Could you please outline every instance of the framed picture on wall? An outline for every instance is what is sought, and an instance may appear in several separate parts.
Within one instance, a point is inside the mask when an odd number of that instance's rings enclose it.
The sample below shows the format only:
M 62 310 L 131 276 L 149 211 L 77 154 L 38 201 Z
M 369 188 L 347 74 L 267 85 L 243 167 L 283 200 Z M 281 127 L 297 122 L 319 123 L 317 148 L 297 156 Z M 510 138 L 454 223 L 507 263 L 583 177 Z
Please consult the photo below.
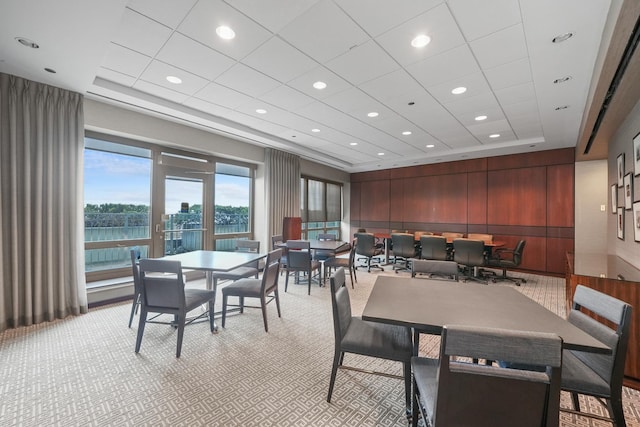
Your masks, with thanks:
M 632 201 L 633 193 L 633 180 L 632 175 L 633 174 L 629 173 L 624 176 L 624 184 L 623 188 L 625 204 L 625 209 L 630 210 L 632 209 L 633 199 Z
M 622 240 L 624 240 L 624 208 L 620 207 L 618 208 L 617 209 L 617 237 Z
M 634 175 L 639 177 L 640 173 L 640 133 L 639 133 L 634 137 L 633 142 L 633 152 L 632 152 L 634 168 Z
M 611 185 L 611 212 L 612 214 L 616 214 L 617 210 L 617 186 L 618 185 L 615 184 Z
M 640 242 L 640 201 L 633 203 L 633 217 L 634 239 L 636 242 Z
M 617 181 L 618 187 L 622 187 L 623 185 L 624 173 L 624 152 L 617 157 Z

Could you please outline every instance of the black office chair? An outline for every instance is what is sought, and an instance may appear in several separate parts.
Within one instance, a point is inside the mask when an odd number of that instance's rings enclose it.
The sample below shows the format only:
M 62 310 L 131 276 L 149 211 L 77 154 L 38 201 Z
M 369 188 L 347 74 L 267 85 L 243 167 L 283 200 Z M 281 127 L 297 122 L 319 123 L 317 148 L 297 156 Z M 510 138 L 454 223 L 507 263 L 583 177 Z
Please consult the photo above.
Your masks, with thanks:
M 507 276 L 507 269 L 512 268 L 516 268 L 521 264 L 523 252 L 526 244 L 526 240 L 520 240 L 517 244 L 515 248 L 498 248 L 493 251 L 492 257 L 488 259 L 488 265 L 502 269 L 502 275 L 494 277 L 492 280 L 494 282 L 499 281 L 512 281 L 518 286 L 520 286 L 522 282 L 526 283 L 526 279 Z
M 422 235 L 420 239 L 421 252 L 420 259 L 438 260 L 445 261 L 449 259 L 446 238 L 442 236 Z
M 622 403 L 622 391 L 624 371 L 632 317 L 632 309 L 631 305 L 593 289 L 578 285 L 574 294 L 572 307 L 567 320 L 611 348 L 612 354 L 600 354 L 570 350 L 565 350 L 563 357 L 561 389 L 571 393 L 574 410 L 561 409 L 563 411 L 599 419 L 603 417 L 580 411 L 578 396 L 580 394 L 596 397 L 608 411 L 610 418 L 605 420 L 613 422 L 614 427 L 626 427 Z M 613 328 L 597 320 L 585 313 L 582 309 L 608 321 Z
M 367 272 L 370 272 L 371 268 L 376 268 L 384 271 L 384 268 L 379 265 L 371 262 L 372 260 L 378 256 L 382 255 L 385 252 L 378 247 L 377 248 L 374 235 L 371 233 L 356 233 L 355 237 L 357 241 L 356 250 L 356 255 L 361 255 L 366 261 Z
M 397 274 L 399 270 L 410 271 L 411 259 L 416 256 L 416 250 L 414 238 L 414 235 L 409 233 L 391 233 L 391 239 L 393 247 L 394 263 L 393 269 Z M 402 265 L 397 264 L 402 262 Z
M 442 277 L 446 279 L 451 279 L 458 282 L 458 276 L 459 272 L 457 263 L 453 261 L 434 260 L 420 259 L 412 260 L 411 267 L 411 277 L 417 277 L 418 275 L 425 274 L 430 278 L 434 276 Z
M 322 277 L 321 264 L 318 260 L 313 260 L 310 248 L 310 242 L 305 240 L 287 240 L 286 245 L 288 256 L 288 264 L 286 268 L 287 272 L 285 282 L 285 291 L 287 293 L 289 277 L 294 272 L 296 276 L 296 280 L 299 280 L 299 273 L 305 273 L 308 280 L 308 296 L 310 293 L 313 271 L 317 271 L 319 276 L 318 280 L 320 287 L 322 284 Z
M 159 323 L 166 324 L 166 322 L 158 322 L 147 318 L 148 313 L 174 314 L 174 324 L 177 328 L 178 335 L 177 342 L 176 357 L 180 357 L 185 325 L 205 316 L 209 316 L 210 329 L 212 333 L 215 329 L 214 316 L 215 291 L 191 288 L 185 289 L 181 265 L 179 261 L 151 259 L 142 259 L 139 263 L 140 275 L 142 286 L 142 297 L 140 307 L 140 317 L 135 348 L 135 353 L 139 352 L 146 323 Z M 187 321 L 186 315 L 189 312 L 204 305 L 208 304 L 208 310 Z
M 562 339 L 555 334 L 483 328 L 475 326 L 459 326 L 452 325 L 443 327 L 439 359 L 412 357 L 413 385 L 414 390 L 412 426 L 418 426 L 418 409 L 427 427 L 473 426 L 478 427 L 510 427 L 514 425 L 532 427 L 557 427 L 559 423 L 560 383 L 562 360 Z M 536 368 L 536 370 L 512 369 L 469 363 L 468 359 L 479 359 L 494 360 L 505 359 Z M 541 373 L 537 367 L 543 368 Z
M 484 243 L 482 240 L 462 239 L 453 239 L 453 245 L 454 261 L 458 264 L 463 267 L 463 274 L 464 280 L 474 280 L 483 283 L 487 285 L 488 281 L 482 274 L 481 267 L 486 266 L 486 260 L 484 248 Z
M 343 365 L 345 353 L 350 353 L 396 361 L 403 363 L 403 377 L 405 384 L 405 400 L 407 409 L 411 408 L 411 373 L 410 362 L 413 351 L 410 329 L 395 325 L 364 321 L 360 318 L 352 316 L 349 293 L 346 286 L 344 268 L 340 268 L 330 277 L 331 297 L 334 327 L 335 345 L 333 363 L 327 399 L 330 403 L 338 368 L 367 373 L 379 374 L 380 373 Z M 391 376 L 385 372 L 384 376 Z

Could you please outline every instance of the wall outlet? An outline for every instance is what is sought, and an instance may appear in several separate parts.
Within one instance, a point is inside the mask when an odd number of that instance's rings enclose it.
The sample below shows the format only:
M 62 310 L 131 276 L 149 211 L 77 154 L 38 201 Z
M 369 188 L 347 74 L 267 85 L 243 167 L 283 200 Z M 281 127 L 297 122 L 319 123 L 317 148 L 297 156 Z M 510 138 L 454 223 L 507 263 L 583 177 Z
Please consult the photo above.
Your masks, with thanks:
M 601 206 L 600 204 L 600 210 L 601 212 L 605 212 L 606 210 L 606 205 L 602 204 Z

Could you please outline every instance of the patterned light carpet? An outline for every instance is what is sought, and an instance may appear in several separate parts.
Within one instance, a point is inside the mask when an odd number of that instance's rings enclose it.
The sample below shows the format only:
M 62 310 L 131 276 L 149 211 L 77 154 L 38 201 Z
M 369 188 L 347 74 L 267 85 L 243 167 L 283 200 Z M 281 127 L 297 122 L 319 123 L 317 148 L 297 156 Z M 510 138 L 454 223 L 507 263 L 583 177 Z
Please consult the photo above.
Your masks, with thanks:
M 274 304 L 268 306 L 270 333 L 264 333 L 260 310 L 248 309 L 245 314 L 228 317 L 226 328 L 212 335 L 206 323 L 190 325 L 186 328 L 181 359 L 175 359 L 176 334 L 172 327 L 148 324 L 139 356 L 133 352 L 137 327 L 127 328 L 130 304 L 120 304 L 93 309 L 86 315 L 34 326 L 5 331 L 0 337 L 0 426 L 406 426 L 402 381 L 348 371 L 339 371 L 331 405 L 325 401 L 333 355 L 333 336 L 329 288 L 312 287 L 312 294 L 308 297 L 306 284 L 290 286 L 288 293 L 282 292 L 282 319 L 278 319 Z M 529 281 L 518 290 L 559 314 L 564 314 L 564 287 L 562 279 L 522 274 Z M 390 273 L 359 272 L 355 290 L 350 289 L 354 314 L 362 312 L 376 275 Z M 628 426 L 640 426 L 640 392 L 624 388 L 625 413 Z M 348 355 L 344 363 L 400 374 L 401 364 Z M 606 422 L 561 413 L 561 426 L 610 426 Z M 439 338 L 422 336 L 420 354 L 437 355 Z M 595 413 L 602 413 L 598 403 L 589 399 L 584 403 Z M 569 403 L 568 395 L 563 395 L 563 406 Z M 514 286 L 509 284 L 492 284 L 489 286 Z

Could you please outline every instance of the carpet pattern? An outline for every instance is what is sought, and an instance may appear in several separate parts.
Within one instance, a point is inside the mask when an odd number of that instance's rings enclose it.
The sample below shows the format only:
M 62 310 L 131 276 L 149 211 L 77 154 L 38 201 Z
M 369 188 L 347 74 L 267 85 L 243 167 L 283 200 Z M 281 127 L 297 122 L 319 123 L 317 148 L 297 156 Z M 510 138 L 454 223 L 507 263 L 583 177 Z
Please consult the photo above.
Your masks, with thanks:
M 127 328 L 130 304 L 118 304 L 92 309 L 88 314 L 28 327 L 8 330 L 0 335 L 0 426 L 406 426 L 402 380 L 339 370 L 331 404 L 325 402 L 333 354 L 333 332 L 329 288 L 313 286 L 309 297 L 305 285 L 294 285 L 284 294 L 284 280 L 281 276 L 282 319 L 278 319 L 274 303 L 268 306 L 269 333 L 264 332 L 260 309 L 247 309 L 243 315 L 229 315 L 225 329 L 211 335 L 205 322 L 186 327 L 181 358 L 175 359 L 176 332 L 172 327 L 147 324 L 140 353 L 134 354 L 137 320 L 131 329 Z M 564 315 L 564 283 L 562 279 L 520 273 L 529 281 L 517 289 L 560 315 Z M 358 283 L 350 291 L 354 315 L 362 312 L 376 275 L 395 273 L 358 271 Z M 401 375 L 401 364 L 346 354 L 344 363 Z M 628 426 L 640 426 L 640 391 L 624 388 L 624 407 Z M 560 425 L 564 427 L 610 426 L 605 422 L 563 413 Z M 434 356 L 438 355 L 439 337 L 422 335 L 420 354 Z M 584 399 L 583 406 L 594 413 L 605 413 L 594 399 Z M 563 392 L 562 405 L 568 407 L 569 395 Z M 195 281 L 188 286 L 203 286 L 202 281 Z M 514 286 L 505 282 L 489 286 Z

